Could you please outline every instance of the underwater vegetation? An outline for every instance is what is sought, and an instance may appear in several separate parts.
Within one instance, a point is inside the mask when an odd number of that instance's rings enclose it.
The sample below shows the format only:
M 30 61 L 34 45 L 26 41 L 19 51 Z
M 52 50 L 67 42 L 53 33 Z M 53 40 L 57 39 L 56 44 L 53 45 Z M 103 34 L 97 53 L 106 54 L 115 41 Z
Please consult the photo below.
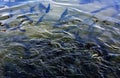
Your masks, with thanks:
M 67 37 L 64 36 L 58 39 L 44 38 L 31 39 L 24 36 L 19 36 L 12 36 L 4 38 L 1 43 L 4 42 L 4 47 L 1 47 L 2 49 L 0 56 L 1 60 L 1 65 L 0 65 L 2 73 L 1 78 L 8 78 L 6 77 L 13 78 L 75 78 L 73 77 L 80 78 L 119 78 L 120 74 L 118 73 L 120 73 L 119 66 L 120 68 L 119 62 L 120 64 L 120 55 L 118 54 L 113 54 L 108 51 L 109 50 L 104 49 L 99 45 L 98 45 L 95 43 L 88 42 L 84 42 L 84 43 L 66 36 Z M 15 39 L 18 38 L 20 39 Z
M 120 32 L 119 11 L 119 7 L 118 0 L 111 0 L 107 6 L 106 2 L 107 0 L 101 1 L 103 0 L 78 0 L 78 4 L 73 3 L 73 5 L 68 4 L 60 3 L 54 0 L 49 0 L 51 1 L 43 2 L 35 1 L 18 5 L 14 5 L 14 2 L 12 2 L 13 5 L 6 7 L 0 7 L 0 78 L 119 78 L 120 76 Z M 84 11 L 88 10 L 81 5 L 88 6 L 93 3 L 90 7 L 97 4 L 100 3 L 102 6 L 96 9 L 90 10 L 88 12 Z M 107 15 L 108 12 L 105 11 L 109 9 L 113 13 Z M 10 2 L 6 2 L 5 6 L 6 4 Z M 81 9 L 84 8 L 85 10 Z M 103 16 L 102 14 L 103 11 Z

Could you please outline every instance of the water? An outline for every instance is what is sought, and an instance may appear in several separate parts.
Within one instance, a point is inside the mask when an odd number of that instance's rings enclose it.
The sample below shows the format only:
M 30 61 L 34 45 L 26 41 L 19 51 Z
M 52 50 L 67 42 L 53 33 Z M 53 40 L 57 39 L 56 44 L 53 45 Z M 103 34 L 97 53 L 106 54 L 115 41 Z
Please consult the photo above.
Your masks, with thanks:
M 39 1 L 39 0 L 34 1 L 30 0 L 20 1 L 13 2 L 1 1 L 0 6 L 0 78 L 75 78 L 119 78 L 120 76 L 120 33 L 119 10 L 119 0 L 113 0 L 106 2 L 108 0 L 89 0 L 83 1 L 85 0 L 63 1 L 51 0 L 47 1 L 43 0 Z

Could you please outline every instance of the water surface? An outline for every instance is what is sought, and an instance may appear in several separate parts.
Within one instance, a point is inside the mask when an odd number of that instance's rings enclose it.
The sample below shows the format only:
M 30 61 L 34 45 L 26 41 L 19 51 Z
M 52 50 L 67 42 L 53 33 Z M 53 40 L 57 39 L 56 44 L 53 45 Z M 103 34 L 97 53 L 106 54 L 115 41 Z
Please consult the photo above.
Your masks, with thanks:
M 79 78 L 119 78 L 120 68 L 120 38 L 119 5 L 115 1 L 119 0 L 112 0 L 108 3 L 106 1 L 98 0 L 100 1 L 94 0 L 90 0 L 82 1 L 84 0 L 66 1 L 60 1 L 50 0 L 48 1 L 27 1 L 7 2 L 2 2 L 0 8 L 0 74 L 1 78 L 74 78 L 72 77 Z

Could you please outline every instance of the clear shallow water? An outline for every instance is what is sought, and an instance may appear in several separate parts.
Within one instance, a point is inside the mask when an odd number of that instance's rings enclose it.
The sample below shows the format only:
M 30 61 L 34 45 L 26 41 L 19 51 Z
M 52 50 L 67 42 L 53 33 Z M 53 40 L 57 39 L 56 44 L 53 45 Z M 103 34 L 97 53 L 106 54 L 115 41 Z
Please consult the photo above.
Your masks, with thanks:
M 120 36 L 119 11 L 113 5 L 113 0 L 107 5 L 105 1 L 101 3 L 97 1 L 92 1 L 85 2 L 81 0 L 78 5 L 78 0 L 75 0 L 72 5 L 70 1 L 63 2 L 65 1 L 58 2 L 59 1 L 49 1 L 44 1 L 42 2 L 38 1 L 26 3 L 27 2 L 17 5 L 5 6 L 0 9 L 0 43 L 0 67 L 1 65 L 0 74 L 1 78 L 40 78 L 38 77 L 47 78 L 57 78 L 62 77 L 64 78 L 69 77 L 74 78 L 72 77 L 85 78 L 119 78 L 120 68 L 120 41 Z

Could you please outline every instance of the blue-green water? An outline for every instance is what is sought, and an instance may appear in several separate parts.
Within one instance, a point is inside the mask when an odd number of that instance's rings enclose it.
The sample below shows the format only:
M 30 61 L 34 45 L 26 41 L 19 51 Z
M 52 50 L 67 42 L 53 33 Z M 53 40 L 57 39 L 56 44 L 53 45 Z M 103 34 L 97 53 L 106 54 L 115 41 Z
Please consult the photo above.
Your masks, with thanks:
M 60 1 L 53 1 L 46 1 L 40 2 L 41 1 L 19 3 L 16 5 L 8 6 L 4 6 L 0 8 L 0 78 L 119 78 L 120 76 L 120 32 L 119 15 L 116 10 L 114 6 L 106 6 L 106 3 L 102 3 L 91 1 L 87 3 L 83 1 L 81 4 L 77 4 L 74 0 L 72 5 L 71 2 L 64 1 L 58 2 Z M 107 9 L 103 8 L 106 7 Z

